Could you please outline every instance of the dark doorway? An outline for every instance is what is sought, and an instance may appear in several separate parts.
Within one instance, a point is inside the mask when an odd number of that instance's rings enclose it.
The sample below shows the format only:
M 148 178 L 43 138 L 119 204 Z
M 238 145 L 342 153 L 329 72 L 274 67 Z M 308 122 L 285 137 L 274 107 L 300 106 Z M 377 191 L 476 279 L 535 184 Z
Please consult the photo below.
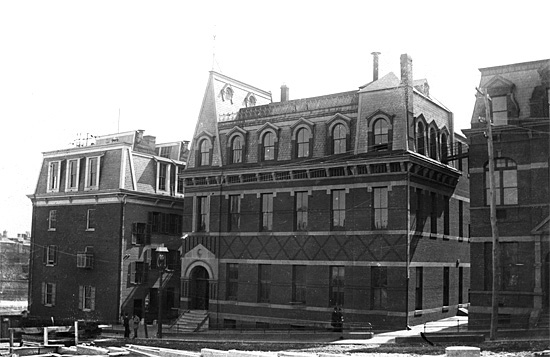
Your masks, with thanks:
M 209 296 L 209 276 L 207 271 L 204 267 L 198 266 L 193 269 L 191 273 L 191 279 L 190 283 L 191 287 L 190 292 L 190 308 L 193 309 L 204 310 L 208 310 Z
M 140 318 L 144 317 L 143 312 L 143 300 L 141 299 L 134 299 L 133 302 L 133 314 L 139 316 Z

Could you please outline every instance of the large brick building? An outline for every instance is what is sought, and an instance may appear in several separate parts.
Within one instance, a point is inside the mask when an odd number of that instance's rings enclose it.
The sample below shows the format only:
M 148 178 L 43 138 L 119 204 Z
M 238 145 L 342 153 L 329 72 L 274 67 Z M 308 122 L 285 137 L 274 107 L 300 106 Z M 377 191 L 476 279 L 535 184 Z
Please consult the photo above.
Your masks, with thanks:
M 116 321 L 123 312 L 149 317 L 147 311 L 156 316 L 158 299 L 159 275 L 155 268 L 155 249 L 162 244 L 169 249 L 167 263 L 172 272 L 163 279 L 165 290 L 164 312 L 168 317 L 179 304 L 179 254 L 182 220 L 183 184 L 178 179 L 178 172 L 184 169 L 187 144 L 183 142 L 156 144 L 154 136 L 144 136 L 141 130 L 97 137 L 92 145 L 84 145 L 45 153 L 35 193 L 29 196 L 33 204 L 30 281 L 30 314 L 35 317 L 53 317 L 56 321 L 63 320 L 86 319 L 110 322 Z
M 187 237 L 183 243 L 181 308 L 209 310 L 211 327 L 327 327 L 334 306 L 343 307 L 346 323 L 363 325 L 368 322 L 379 328 L 418 323 L 454 315 L 459 305 L 467 303 L 469 283 L 469 203 L 467 163 L 459 154 L 466 151 L 465 138 L 453 133 L 453 113 L 430 96 L 427 80 L 413 81 L 411 57 L 401 55 L 401 79 L 392 72 L 378 79 L 378 57 L 375 53 L 374 80 L 352 91 L 290 101 L 286 85 L 281 88 L 281 102 L 272 102 L 270 93 L 211 71 L 183 177 L 185 182 L 184 231 Z
M 549 199 L 549 113 L 550 59 L 480 69 L 481 77 L 479 87 L 491 97 L 492 132 L 494 145 L 497 222 L 500 239 L 501 283 L 499 289 L 499 328 L 522 328 L 537 325 L 542 312 L 548 311 L 549 291 L 548 285 L 549 277 L 548 211 Z M 469 323 L 472 328 L 486 328 L 490 325 L 492 288 L 492 234 L 490 222 L 488 169 L 488 155 L 486 133 L 486 124 L 480 122 L 479 117 L 487 117 L 483 96 L 478 96 L 475 103 L 470 130 L 464 130 L 470 144 L 471 244 L 471 303 Z

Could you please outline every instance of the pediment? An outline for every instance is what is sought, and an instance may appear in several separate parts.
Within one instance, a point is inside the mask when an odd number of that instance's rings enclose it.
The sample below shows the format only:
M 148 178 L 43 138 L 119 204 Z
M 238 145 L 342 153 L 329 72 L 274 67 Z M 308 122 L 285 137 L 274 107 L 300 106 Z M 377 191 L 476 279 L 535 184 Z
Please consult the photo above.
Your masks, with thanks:
M 204 260 L 207 259 L 213 259 L 215 258 L 215 254 L 213 253 L 201 244 L 199 244 L 196 246 L 191 250 L 185 254 L 183 258 L 200 259 Z
M 369 120 L 373 119 L 375 117 L 381 116 L 391 120 L 396 115 L 392 115 L 380 109 L 377 110 L 366 116 L 366 119 Z
M 330 127 L 334 122 L 339 121 L 344 121 L 349 125 L 351 121 L 351 118 L 339 113 L 337 113 L 330 119 L 327 122 L 327 123 Z
M 315 127 L 313 122 L 302 117 L 303 118 L 301 118 L 291 125 L 291 129 L 295 129 L 297 127 L 301 125 L 305 125 L 310 127 L 311 128 Z
M 274 125 L 269 122 L 268 122 L 263 125 L 257 130 L 257 133 L 261 133 L 266 130 L 269 129 L 274 130 L 272 131 L 278 132 L 279 130 L 279 128 L 278 127 Z
M 227 137 L 230 137 L 235 134 L 238 133 L 246 137 L 247 131 L 243 129 L 238 126 L 235 126 L 227 133 Z
M 213 139 L 214 137 L 214 135 L 208 131 L 206 130 L 204 130 L 200 132 L 196 135 L 196 138 L 206 137 L 204 136 L 211 138 L 209 139 Z
M 508 94 L 512 92 L 514 88 L 514 83 L 499 75 L 497 75 L 490 80 L 485 84 L 485 88 L 486 88 L 490 96 L 497 96 L 504 95 Z

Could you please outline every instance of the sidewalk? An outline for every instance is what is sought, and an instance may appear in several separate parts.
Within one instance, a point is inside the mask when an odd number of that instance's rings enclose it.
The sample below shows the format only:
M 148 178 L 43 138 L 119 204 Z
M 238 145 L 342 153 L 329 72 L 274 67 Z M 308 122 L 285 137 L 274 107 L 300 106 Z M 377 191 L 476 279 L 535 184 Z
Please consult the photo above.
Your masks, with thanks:
M 398 330 L 374 334 L 373 338 L 366 338 L 364 334 L 351 332 L 338 333 L 329 331 L 298 331 L 294 330 L 282 331 L 221 331 L 212 331 L 193 333 L 172 333 L 166 325 L 163 329 L 163 340 L 209 341 L 228 341 L 233 340 L 254 342 L 261 341 L 285 342 L 290 343 L 302 342 L 306 343 L 317 342 L 324 342 L 336 344 L 380 344 L 395 343 L 395 337 L 419 336 L 421 332 L 463 332 L 467 331 L 468 318 L 464 316 L 457 316 L 413 326 L 408 330 Z M 123 325 L 116 325 L 102 333 L 102 337 L 123 338 L 124 330 Z M 147 325 L 148 339 L 157 339 L 158 325 Z M 146 338 L 143 324 L 138 331 L 138 339 Z M 354 335 L 361 336 L 355 339 Z

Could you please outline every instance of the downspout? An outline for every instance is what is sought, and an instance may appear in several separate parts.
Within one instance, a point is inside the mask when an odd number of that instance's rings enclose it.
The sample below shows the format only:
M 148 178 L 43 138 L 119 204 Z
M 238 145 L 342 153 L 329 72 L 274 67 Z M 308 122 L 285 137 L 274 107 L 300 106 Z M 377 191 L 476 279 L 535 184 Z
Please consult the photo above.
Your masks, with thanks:
M 411 241 L 410 234 L 411 226 L 410 228 L 411 221 L 410 212 L 411 208 L 410 199 L 410 166 L 407 162 L 406 172 L 407 170 L 407 183 L 406 187 L 407 191 L 407 221 L 406 236 L 407 240 L 406 247 L 406 272 L 405 311 L 405 329 L 408 329 L 409 325 L 409 298 L 410 276 L 410 249 Z
M 29 252 L 29 272 L 30 272 L 28 280 L 28 285 L 27 308 L 30 314 L 30 312 L 32 305 L 32 285 L 34 272 L 33 268 L 34 264 L 34 247 L 36 246 L 35 242 L 36 222 L 36 195 L 34 194 L 31 199 L 33 208 L 31 227 L 31 240 Z
M 119 244 L 120 259 L 119 264 L 120 262 L 118 288 L 119 291 L 117 304 L 118 308 L 117 316 L 116 320 L 118 321 L 122 313 L 122 303 L 123 299 L 122 296 L 123 292 L 124 270 L 124 257 L 126 244 L 125 231 L 125 215 L 126 195 L 118 197 L 120 201 L 121 205 L 120 224 L 120 240 L 119 238 L 120 246 Z

